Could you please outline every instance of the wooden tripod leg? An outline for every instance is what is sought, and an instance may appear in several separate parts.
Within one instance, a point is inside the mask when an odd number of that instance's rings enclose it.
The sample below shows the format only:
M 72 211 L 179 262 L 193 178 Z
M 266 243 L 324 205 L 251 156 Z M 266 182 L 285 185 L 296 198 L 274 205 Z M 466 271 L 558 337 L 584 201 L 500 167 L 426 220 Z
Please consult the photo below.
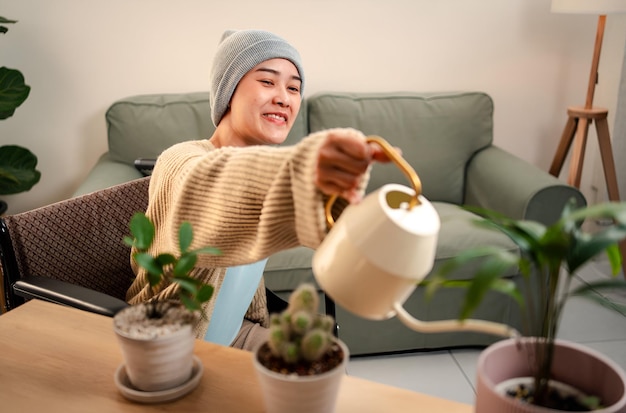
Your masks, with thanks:
M 614 160 L 608 125 L 607 117 L 596 120 L 596 128 L 599 147 L 609 198 L 611 201 L 618 202 L 620 201 L 619 190 L 617 180 Z M 622 271 L 625 278 L 626 278 L 626 241 L 622 241 L 619 245 L 620 252 L 623 258 L 622 265 Z
M 585 153 L 585 149 L 588 133 L 590 120 L 585 117 L 578 119 L 574 144 L 574 148 L 571 161 L 568 180 L 568 184 L 580 189 L 580 184 Z
M 571 116 L 569 116 L 563 132 L 561 138 L 560 142 L 552 162 L 549 172 L 552 176 L 558 177 L 561 171 L 567 154 L 571 146 L 571 144 L 575 135 L 578 118 Z
M 605 118 L 596 120 L 596 128 L 599 147 L 609 197 L 610 201 L 620 202 L 619 190 L 616 175 L 615 165 L 613 155 L 607 119 Z

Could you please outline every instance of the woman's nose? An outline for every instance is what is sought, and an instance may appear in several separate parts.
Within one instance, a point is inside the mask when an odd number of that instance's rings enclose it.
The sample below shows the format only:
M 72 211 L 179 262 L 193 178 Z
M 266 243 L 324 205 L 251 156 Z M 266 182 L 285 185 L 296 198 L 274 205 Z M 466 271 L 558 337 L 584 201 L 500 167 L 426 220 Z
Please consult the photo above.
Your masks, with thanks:
M 282 107 L 289 107 L 290 105 L 290 97 L 287 91 L 281 90 L 282 91 L 277 91 L 277 92 L 274 98 L 274 103 L 277 104 Z

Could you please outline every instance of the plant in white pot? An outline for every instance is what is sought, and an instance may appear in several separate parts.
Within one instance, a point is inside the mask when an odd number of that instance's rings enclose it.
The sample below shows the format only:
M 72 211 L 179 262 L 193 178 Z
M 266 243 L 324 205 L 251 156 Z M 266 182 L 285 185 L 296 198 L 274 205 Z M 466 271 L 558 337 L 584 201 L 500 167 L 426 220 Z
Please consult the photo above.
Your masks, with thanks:
M 208 247 L 192 250 L 193 233 L 191 224 L 184 222 L 179 229 L 179 256 L 168 252 L 152 255 L 148 251 L 154 239 L 155 231 L 153 223 L 142 213 L 135 213 L 130 222 L 131 236 L 124 237 L 124 242 L 135 249 L 132 256 L 136 263 L 147 271 L 147 279 L 151 290 L 163 283 L 177 283 L 179 287 L 179 300 L 151 300 L 125 308 L 114 316 L 114 329 L 122 350 L 125 361 L 116 374 L 117 383 L 127 397 L 142 401 L 161 401 L 165 398 L 178 397 L 194 387 L 191 379 L 199 379 L 202 372 L 202 365 L 193 355 L 194 339 L 193 326 L 199 317 L 203 317 L 202 304 L 210 300 L 213 294 L 213 287 L 189 276 L 197 261 L 198 255 L 203 253 L 214 254 L 221 253 L 216 248 Z M 125 379 L 129 383 L 121 383 Z
M 428 282 L 428 293 L 432 295 L 439 287 L 468 287 L 460 318 L 464 320 L 471 315 L 488 289 L 494 289 L 512 296 L 522 307 L 526 337 L 497 342 L 481 353 L 478 365 L 476 410 L 481 413 L 498 412 L 596 411 L 605 412 L 626 412 L 626 385 L 624 372 L 618 365 L 606 357 L 583 346 L 556 339 L 564 308 L 568 298 L 576 296 L 587 297 L 615 309 L 620 307 L 600 294 L 626 288 L 626 281 L 614 278 L 573 286 L 572 281 L 577 270 L 601 253 L 606 251 L 614 276 L 620 271 L 621 259 L 618 244 L 626 238 L 626 203 L 606 203 L 577 209 L 573 202 L 565 207 L 561 217 L 556 223 L 546 226 L 536 222 L 510 219 L 490 211 L 471 209 L 486 218 L 477 222 L 480 226 L 500 230 L 511 238 L 520 249 L 520 255 L 497 248 L 478 248 L 466 251 L 440 268 Z M 455 269 L 473 260 L 482 260 L 473 279 L 466 281 L 452 281 L 450 276 Z M 534 288 L 518 289 L 514 282 L 501 277 L 513 266 L 519 267 L 527 284 L 538 283 L 540 294 L 536 295 Z M 584 220 L 601 220 L 611 224 L 591 232 L 583 230 Z M 559 383 L 573 387 L 581 393 L 571 397 L 561 388 Z M 526 376 L 519 385 L 519 376 Z
M 282 313 L 270 315 L 270 329 L 268 341 L 262 344 L 254 353 L 254 363 L 268 413 L 330 413 L 334 411 L 340 384 L 345 372 L 349 356 L 348 348 L 332 334 L 336 322 L 333 317 L 319 313 L 319 297 L 313 284 L 302 284 L 290 296 L 288 307 Z

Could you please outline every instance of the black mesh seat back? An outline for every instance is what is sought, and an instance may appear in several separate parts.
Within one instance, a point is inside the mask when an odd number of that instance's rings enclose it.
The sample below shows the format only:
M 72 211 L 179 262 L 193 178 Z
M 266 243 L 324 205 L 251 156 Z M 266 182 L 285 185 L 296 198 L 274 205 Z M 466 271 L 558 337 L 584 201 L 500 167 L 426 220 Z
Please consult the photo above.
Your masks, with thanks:
M 9 286 L 20 277 L 31 275 L 48 277 L 58 279 L 104 293 L 124 300 L 126 292 L 134 277 L 130 264 L 130 248 L 123 243 L 123 237 L 130 234 L 129 222 L 134 212 L 143 212 L 147 209 L 149 177 L 146 177 L 15 215 L 3 217 L 8 231 L 17 269 L 5 265 L 4 270 Z

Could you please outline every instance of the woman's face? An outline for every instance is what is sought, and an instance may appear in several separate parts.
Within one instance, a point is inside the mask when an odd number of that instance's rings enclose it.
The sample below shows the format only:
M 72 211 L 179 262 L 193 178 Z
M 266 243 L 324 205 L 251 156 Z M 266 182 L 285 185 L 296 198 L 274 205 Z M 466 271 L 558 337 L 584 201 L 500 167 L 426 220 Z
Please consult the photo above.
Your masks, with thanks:
M 301 106 L 301 80 L 295 65 L 286 59 L 277 58 L 265 61 L 251 69 L 240 81 L 231 99 L 230 107 L 220 122 L 219 127 L 225 122 L 230 129 L 228 146 L 242 146 L 272 144 L 280 144 L 285 140 L 293 124 Z

